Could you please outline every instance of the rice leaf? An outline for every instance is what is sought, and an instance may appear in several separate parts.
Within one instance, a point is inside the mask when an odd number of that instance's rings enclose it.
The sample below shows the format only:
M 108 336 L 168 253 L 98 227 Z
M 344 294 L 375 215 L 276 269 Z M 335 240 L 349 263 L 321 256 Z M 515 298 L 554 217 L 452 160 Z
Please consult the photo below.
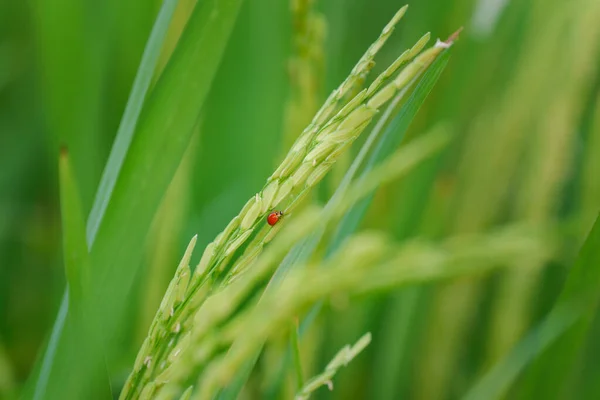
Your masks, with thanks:
M 524 384 L 524 390 L 548 399 L 560 397 L 564 395 L 580 357 L 590 331 L 592 321 L 597 311 L 600 300 L 600 213 L 597 218 L 580 251 L 574 264 L 571 268 L 563 289 L 554 307 L 554 311 L 569 306 L 575 308 L 575 314 L 581 314 L 580 318 L 553 344 L 545 351 L 538 356 Z
M 152 81 L 163 45 L 173 14 L 179 0 L 164 0 L 149 37 L 117 132 L 114 142 L 101 179 L 87 223 L 86 229 L 88 245 L 91 248 L 109 202 L 112 192 L 133 138 L 141 111 Z
M 63 236 L 63 248 L 65 272 L 67 278 L 70 302 L 76 308 L 81 307 L 82 299 L 89 289 L 90 260 L 85 239 L 85 224 L 78 190 L 67 150 L 63 148 L 60 153 L 59 160 L 59 172 L 62 226 Z
M 472 388 L 465 396 L 464 400 L 497 399 L 502 397 L 520 375 L 527 365 L 533 362 L 531 373 L 527 375 L 524 384 L 524 391 L 520 394 L 533 393 L 541 398 L 560 398 L 563 394 L 583 345 L 589 332 L 591 321 L 595 314 L 600 300 L 600 215 L 587 238 L 570 272 L 560 297 L 547 317 L 521 341 L 517 344 L 511 352 L 488 371 Z
M 174 11 L 179 0 L 165 0 L 159 12 L 144 51 L 142 58 L 122 120 L 98 188 L 86 227 L 80 232 L 87 234 L 87 242 L 86 251 L 91 248 L 111 195 L 116 180 L 132 139 L 139 115 L 145 98 L 151 83 L 152 76 L 155 71 L 161 49 Z M 42 359 L 41 371 L 35 389 L 36 397 L 44 392 L 47 377 L 64 327 L 69 306 L 69 296 L 65 290 L 46 350 Z
M 32 398 L 51 398 L 59 396 L 67 398 L 78 398 L 91 389 L 98 397 L 107 399 L 111 397 L 109 381 L 104 364 L 98 364 L 96 370 L 88 369 L 87 359 L 79 360 L 80 354 L 74 349 L 81 350 L 89 358 L 102 357 L 103 347 L 100 341 L 94 314 L 89 312 L 89 297 L 91 265 L 85 237 L 85 226 L 83 212 L 78 188 L 67 149 L 62 147 L 59 157 L 59 173 L 64 262 L 67 281 L 67 293 L 65 298 L 71 300 L 67 315 L 62 317 L 70 322 L 66 325 L 61 337 L 51 335 L 51 343 L 56 345 L 58 353 L 46 352 L 47 357 L 42 364 Z M 54 361 L 55 354 L 58 359 L 57 365 L 72 365 L 77 362 L 85 372 L 89 378 L 84 382 L 76 381 L 58 386 L 54 381 L 63 374 L 61 369 L 53 370 L 49 360 Z
M 142 110 L 134 138 L 113 191 L 112 197 L 91 251 L 93 265 L 98 265 L 96 276 L 97 299 L 109 299 L 109 304 L 99 305 L 98 310 L 110 310 L 102 319 L 112 327 L 109 332 L 117 327 L 118 318 L 125 305 L 125 299 L 137 270 L 142 255 L 144 239 L 149 229 L 152 219 L 188 145 L 201 108 L 212 82 L 241 4 L 241 0 L 217 1 L 213 0 L 197 4 L 171 58 Z
M 241 4 L 241 0 L 222 1 L 212 0 L 197 4 L 175 49 L 168 64 L 145 103 L 135 126 L 135 134 L 128 150 L 91 248 L 91 261 L 98 268 L 92 271 L 92 310 L 96 315 L 108 342 L 107 351 L 109 359 L 114 348 L 110 342 L 119 327 L 118 323 L 127 303 L 126 298 L 141 260 L 144 241 L 154 215 L 187 147 L 202 106 L 212 82 Z M 74 379 L 73 375 L 56 380 L 57 385 L 69 379 Z M 55 332 L 61 331 L 62 327 L 56 324 Z M 76 375 L 86 375 L 83 368 Z M 85 381 L 86 376 L 75 378 Z M 161 23 L 168 24 L 166 17 Z M 95 230 L 92 224 L 92 237 Z

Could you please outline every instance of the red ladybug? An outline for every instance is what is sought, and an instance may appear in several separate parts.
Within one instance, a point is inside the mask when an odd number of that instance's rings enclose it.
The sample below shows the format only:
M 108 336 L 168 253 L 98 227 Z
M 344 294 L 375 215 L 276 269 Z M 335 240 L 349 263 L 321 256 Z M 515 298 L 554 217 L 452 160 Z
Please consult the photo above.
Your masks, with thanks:
M 283 212 L 279 211 L 272 211 L 267 217 L 267 222 L 270 226 L 274 226 L 281 218 L 283 216 Z

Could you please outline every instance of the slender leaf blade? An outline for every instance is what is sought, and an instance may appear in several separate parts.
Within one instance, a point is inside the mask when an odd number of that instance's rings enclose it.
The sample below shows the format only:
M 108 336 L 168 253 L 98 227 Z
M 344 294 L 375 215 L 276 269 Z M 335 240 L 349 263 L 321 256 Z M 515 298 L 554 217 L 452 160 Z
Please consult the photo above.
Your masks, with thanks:
M 67 150 L 63 148 L 60 153 L 59 160 L 59 174 L 60 194 L 64 263 L 70 297 L 72 304 L 80 306 L 89 282 L 90 262 L 85 239 L 85 226 L 82 208 L 76 183 Z
M 92 312 L 97 316 L 98 326 L 102 327 L 108 359 L 115 354 L 116 343 L 112 342 L 119 327 L 119 323 L 127 304 L 127 296 L 137 272 L 142 255 L 144 241 L 154 215 L 189 143 L 202 106 L 207 95 L 238 13 L 242 0 L 209 0 L 197 4 L 171 58 L 143 107 L 134 135 L 91 249 L 91 261 L 96 267 L 92 272 Z M 69 379 L 88 380 L 89 376 L 85 369 L 76 372 L 76 376 L 66 376 L 68 369 L 64 369 L 63 376 L 55 382 L 57 386 Z M 93 368 L 97 368 L 102 359 L 89 360 Z
M 570 272 L 560 297 L 549 315 L 533 330 L 503 359 L 499 362 L 477 382 L 465 396 L 465 400 L 493 399 L 500 398 L 504 395 L 527 365 L 534 361 L 533 369 L 524 382 L 525 394 L 531 392 L 536 398 L 542 393 L 544 398 L 561 398 L 585 339 L 600 301 L 600 215 L 599 215 L 583 246 Z
M 87 223 L 86 231 L 87 235 L 88 247 L 91 248 L 97 233 L 117 179 L 131 143 L 146 96 L 149 90 L 173 14 L 178 4 L 178 0 L 164 0 L 151 32 L 140 63 L 113 145 L 101 179 Z
M 86 227 L 82 232 L 82 237 L 87 237 L 87 244 L 86 253 L 92 246 L 99 226 L 112 193 L 113 188 L 132 139 L 140 112 L 151 82 L 173 13 L 179 0 L 165 0 L 160 10 L 145 48 L 124 114 L 98 188 Z M 44 393 L 49 374 L 65 324 L 69 307 L 69 293 L 65 290 L 45 353 L 41 360 L 40 372 L 35 387 L 35 398 Z
M 33 395 L 34 399 L 42 398 L 46 392 L 47 383 L 52 369 L 52 365 L 67 316 L 68 303 L 69 299 L 73 309 L 81 312 L 84 294 L 88 290 L 90 262 L 85 237 L 85 224 L 79 191 L 67 149 L 63 147 L 59 155 L 59 177 L 60 199 L 65 274 L 67 279 L 67 290 L 63 299 L 55 327 L 49 340 L 48 349 L 42 362 Z
M 538 355 L 552 344 L 574 324 L 580 315 L 572 308 L 560 307 L 552 311 L 538 327 L 534 329 L 503 359 L 499 362 L 474 385 L 462 399 L 467 400 L 478 400 L 499 399 L 503 396 L 526 366 Z
M 600 214 L 599 214 L 579 253 L 575 262 L 570 271 L 560 296 L 553 309 L 572 304 L 581 315 L 580 319 L 575 323 L 551 346 L 536 359 L 526 380 L 524 388 L 526 392 L 534 393 L 548 399 L 559 397 L 564 394 L 580 356 L 590 330 L 591 324 L 600 303 Z

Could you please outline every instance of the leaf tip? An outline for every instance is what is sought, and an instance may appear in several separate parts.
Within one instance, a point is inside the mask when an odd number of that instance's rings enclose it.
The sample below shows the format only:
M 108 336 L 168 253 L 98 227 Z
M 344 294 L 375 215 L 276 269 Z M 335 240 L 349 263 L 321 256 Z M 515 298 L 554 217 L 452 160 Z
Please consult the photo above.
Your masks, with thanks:
M 451 45 L 456 41 L 458 40 L 461 33 L 464 29 L 464 27 L 461 27 L 457 30 L 452 34 L 451 34 L 445 42 L 446 44 Z
M 59 155 L 61 159 L 63 159 L 68 158 L 69 154 L 68 147 L 67 148 L 66 144 L 61 144 L 59 150 Z

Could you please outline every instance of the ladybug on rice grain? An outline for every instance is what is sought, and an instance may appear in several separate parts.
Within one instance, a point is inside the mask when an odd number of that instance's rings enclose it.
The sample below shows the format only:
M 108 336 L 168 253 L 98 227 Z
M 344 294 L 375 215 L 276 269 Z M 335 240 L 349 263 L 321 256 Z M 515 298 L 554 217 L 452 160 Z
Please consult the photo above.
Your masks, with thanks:
M 274 226 L 281 218 L 283 216 L 283 212 L 281 211 L 272 211 L 267 217 L 267 222 L 270 226 Z

